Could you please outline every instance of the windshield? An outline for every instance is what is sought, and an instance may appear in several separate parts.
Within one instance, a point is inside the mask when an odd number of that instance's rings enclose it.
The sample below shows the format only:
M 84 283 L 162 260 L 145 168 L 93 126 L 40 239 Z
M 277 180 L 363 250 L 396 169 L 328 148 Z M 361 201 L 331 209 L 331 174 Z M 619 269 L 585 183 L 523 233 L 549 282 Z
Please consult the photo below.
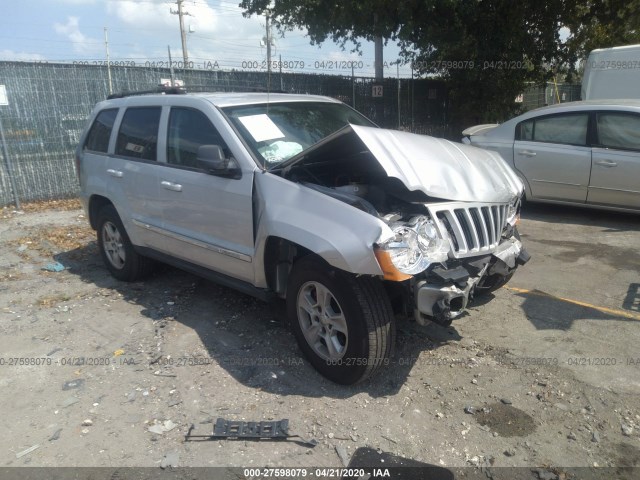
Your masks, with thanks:
M 344 104 L 321 102 L 288 102 L 230 107 L 222 108 L 225 113 L 257 157 L 262 167 L 270 169 L 307 149 L 319 141 L 349 124 L 365 126 L 375 126 L 370 120 Z

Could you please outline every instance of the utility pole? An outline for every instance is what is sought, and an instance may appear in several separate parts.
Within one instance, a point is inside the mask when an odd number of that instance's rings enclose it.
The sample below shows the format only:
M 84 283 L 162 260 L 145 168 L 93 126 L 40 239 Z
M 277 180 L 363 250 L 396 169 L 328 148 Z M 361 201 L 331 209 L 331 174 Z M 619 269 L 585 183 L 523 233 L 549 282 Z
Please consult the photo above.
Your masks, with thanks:
M 106 53 L 107 70 L 108 76 L 109 92 L 110 96 L 113 92 L 112 85 L 112 79 L 110 65 L 110 58 L 108 40 L 108 30 L 106 26 L 105 25 L 104 30 L 105 45 Z
M 176 0 L 178 8 L 177 10 L 170 9 L 170 13 L 178 15 L 180 28 L 182 46 L 183 54 L 183 66 L 186 70 L 189 66 L 186 33 L 184 26 L 184 16 L 190 16 L 190 14 L 183 10 L 183 4 L 184 0 Z
M 170 75 L 171 87 L 177 86 L 176 85 L 174 71 L 173 66 L 171 52 L 169 44 L 167 47 L 168 49 L 168 54 L 170 70 Z
M 271 41 L 270 26 L 269 22 L 270 18 L 270 12 L 268 8 L 266 11 L 266 40 L 267 56 L 268 78 L 268 91 L 270 91 L 271 85 Z
M 383 71 L 383 36 L 376 36 L 374 40 L 375 56 L 374 62 L 375 64 L 375 78 L 376 82 L 382 83 L 384 74 Z
M 19 198 L 12 167 L 12 163 L 8 153 L 1 116 L 0 119 L 0 141 L 2 148 L 2 150 L 6 164 L 6 170 L 9 177 L 10 185 L 13 192 L 14 201 L 17 211 L 21 209 Z M 9 103 L 5 85 L 0 85 L 0 106 L 8 106 Z

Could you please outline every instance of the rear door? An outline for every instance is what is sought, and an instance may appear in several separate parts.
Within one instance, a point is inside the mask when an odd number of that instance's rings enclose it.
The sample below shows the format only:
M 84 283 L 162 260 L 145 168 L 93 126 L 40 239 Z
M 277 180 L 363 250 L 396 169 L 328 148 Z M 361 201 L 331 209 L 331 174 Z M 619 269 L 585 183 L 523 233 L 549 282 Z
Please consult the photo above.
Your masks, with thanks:
M 577 202 L 583 203 L 586 201 L 591 167 L 591 149 L 587 144 L 587 135 L 589 123 L 589 112 L 584 112 L 548 115 L 525 120 L 516 126 L 516 135 L 514 145 L 514 166 L 525 176 L 534 198 Z
M 640 209 L 640 114 L 623 112 L 596 112 L 597 140 L 593 148 L 592 171 L 588 194 L 588 203 L 627 208 Z
M 159 125 L 162 108 L 158 106 L 149 107 L 143 106 L 127 107 L 119 124 L 119 128 L 115 142 L 114 156 L 110 156 L 106 173 L 110 176 L 109 197 L 114 203 L 129 235 L 134 244 L 160 250 L 164 250 L 164 237 L 161 232 L 162 222 L 162 212 L 158 196 L 158 165 L 157 158 Z

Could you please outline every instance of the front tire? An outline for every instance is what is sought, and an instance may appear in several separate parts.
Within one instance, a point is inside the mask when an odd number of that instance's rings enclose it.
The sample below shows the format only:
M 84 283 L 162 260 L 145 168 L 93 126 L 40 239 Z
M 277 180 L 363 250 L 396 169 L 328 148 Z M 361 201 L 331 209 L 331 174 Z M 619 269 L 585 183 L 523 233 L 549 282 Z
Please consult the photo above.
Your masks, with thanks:
M 287 294 L 287 312 L 293 332 L 304 355 L 321 374 L 333 382 L 345 385 L 358 383 L 373 375 L 384 365 L 388 365 L 395 341 L 395 329 L 394 316 L 388 296 L 380 281 L 376 278 L 363 276 L 357 277 L 329 266 L 318 258 L 306 257 L 295 263 L 289 279 Z
M 99 211 L 97 225 L 97 241 L 101 256 L 107 268 L 116 279 L 129 282 L 141 279 L 148 275 L 152 267 L 152 261 L 136 252 L 127 234 L 123 224 L 115 208 L 111 205 L 107 205 Z

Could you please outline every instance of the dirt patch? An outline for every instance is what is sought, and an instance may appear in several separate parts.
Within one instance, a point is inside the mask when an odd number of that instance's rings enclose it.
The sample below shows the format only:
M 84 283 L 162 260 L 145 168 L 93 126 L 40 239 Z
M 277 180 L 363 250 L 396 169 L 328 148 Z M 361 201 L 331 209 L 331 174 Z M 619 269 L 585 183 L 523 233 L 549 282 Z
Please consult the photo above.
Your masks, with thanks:
M 45 255 L 49 255 L 61 252 L 67 252 L 81 248 L 95 240 L 95 234 L 89 225 L 71 225 L 67 226 L 38 228 L 30 229 L 27 235 L 7 243 L 18 248 L 18 253 L 24 254 L 29 250 L 33 250 Z
M 26 213 L 0 223 L 0 275 L 20 275 L 20 279 L 0 283 L 0 351 L 5 363 L 0 370 L 0 402 L 7 420 L 0 432 L 0 467 L 113 466 L 157 467 L 179 454 L 179 466 L 355 466 L 378 461 L 380 465 L 467 467 L 503 472 L 505 467 L 526 467 L 527 478 L 537 478 L 532 470 L 540 467 L 541 478 L 552 471 L 560 479 L 589 478 L 584 475 L 562 476 L 565 466 L 620 468 L 607 478 L 633 478 L 627 467 L 638 463 L 639 402 L 637 392 L 611 391 L 599 383 L 580 381 L 562 362 L 539 362 L 522 352 L 520 342 L 504 341 L 511 330 L 530 343 L 533 333 L 521 297 L 501 288 L 483 308 L 476 306 L 449 328 L 398 321 L 396 353 L 379 376 L 361 385 L 342 387 L 326 381 L 303 359 L 290 331 L 283 326 L 284 304 L 268 304 L 161 264 L 147 280 L 131 284 L 112 279 L 100 258 L 94 237 L 81 210 Z M 320 442 L 313 450 L 291 442 L 183 442 L 192 424 L 195 434 L 209 434 L 217 418 L 247 421 L 290 419 L 291 432 Z M 546 347 L 574 340 L 567 348 L 586 348 L 585 340 L 572 330 L 553 335 L 545 331 L 537 337 Z M 636 337 L 607 324 L 615 335 L 615 348 L 636 346 Z M 619 365 L 606 371 L 634 383 L 637 374 L 627 376 Z M 59 261 L 66 268 L 58 272 L 42 271 L 42 267 Z M 176 428 L 159 434 L 157 427 L 170 421 Z M 473 416 L 464 407 L 475 405 Z M 500 478 L 517 478 L 504 472 Z
M 637 447 L 628 443 L 618 443 L 615 447 L 618 456 L 616 464 L 621 467 L 640 467 L 640 448 Z
M 21 280 L 25 278 L 25 276 L 23 273 L 16 271 L 12 271 L 14 272 L 0 272 L 0 282 Z
M 46 308 L 50 308 L 56 305 L 70 300 L 72 298 L 66 294 L 56 294 L 54 295 L 47 295 L 43 296 L 38 299 L 37 304 L 41 307 Z
M 67 199 L 53 200 L 38 201 L 21 204 L 21 210 L 16 210 L 14 205 L 6 206 L 0 209 L 0 219 L 6 219 L 11 218 L 17 215 L 28 213 L 41 212 L 50 210 L 73 211 L 81 208 L 81 204 L 79 198 L 71 198 Z
M 516 437 L 527 436 L 535 431 L 535 423 L 532 417 L 523 411 L 510 405 L 506 405 L 501 403 L 495 403 L 484 407 L 481 411 L 476 414 L 476 419 L 481 425 L 489 427 L 493 431 L 504 437 Z

